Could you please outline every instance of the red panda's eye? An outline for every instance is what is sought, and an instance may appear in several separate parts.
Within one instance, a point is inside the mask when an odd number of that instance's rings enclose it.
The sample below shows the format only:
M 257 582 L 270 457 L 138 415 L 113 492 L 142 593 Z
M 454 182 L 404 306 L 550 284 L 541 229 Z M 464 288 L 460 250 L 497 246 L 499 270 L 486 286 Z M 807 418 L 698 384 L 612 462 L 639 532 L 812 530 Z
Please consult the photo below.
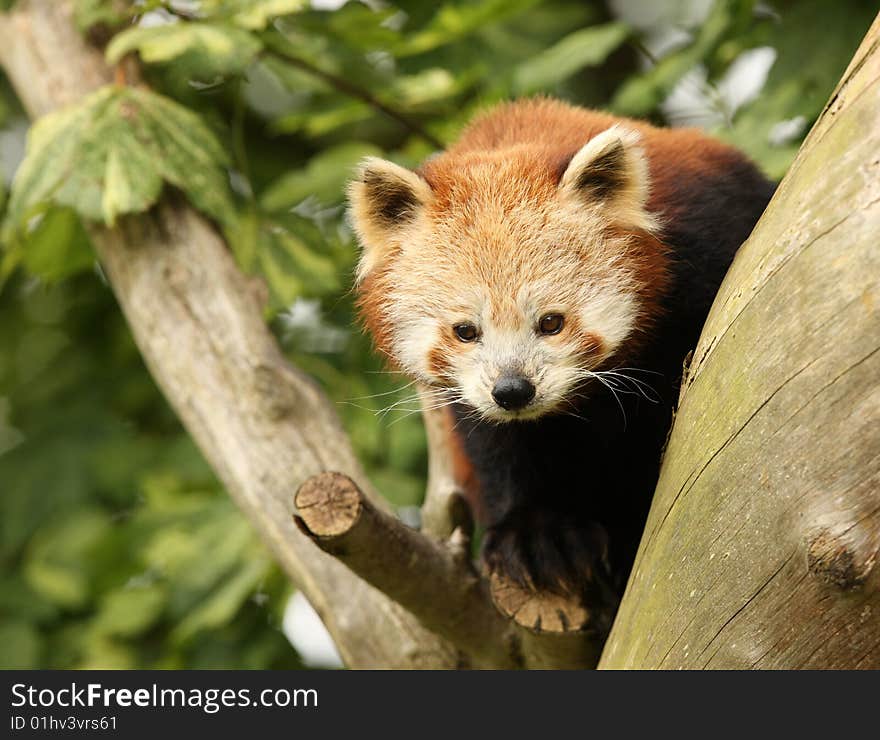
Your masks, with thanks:
M 477 338 L 479 333 L 475 325 L 468 323 L 462 323 L 454 326 L 453 330 L 460 341 L 465 342 L 472 342 Z
M 544 335 L 551 335 L 558 334 L 564 326 L 564 317 L 560 314 L 547 314 L 540 319 L 539 324 L 539 332 Z

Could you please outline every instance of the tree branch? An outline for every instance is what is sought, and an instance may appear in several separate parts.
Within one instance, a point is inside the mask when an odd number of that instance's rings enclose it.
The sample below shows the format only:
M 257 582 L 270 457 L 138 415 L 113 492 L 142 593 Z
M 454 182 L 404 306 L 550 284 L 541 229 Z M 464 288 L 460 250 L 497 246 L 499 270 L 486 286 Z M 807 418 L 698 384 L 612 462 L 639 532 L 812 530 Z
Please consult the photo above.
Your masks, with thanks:
M 457 527 L 463 524 L 463 520 L 471 518 L 469 508 L 463 498 L 455 477 L 451 434 L 452 422 L 447 408 L 434 408 L 430 397 L 424 389 L 420 387 L 419 391 L 428 446 L 430 451 L 427 488 L 421 511 L 422 531 L 439 540 L 447 539 Z M 471 520 L 465 525 L 469 529 L 474 528 Z
M 295 501 L 300 526 L 322 550 L 336 557 L 360 576 L 413 613 L 429 628 L 457 644 L 477 659 L 477 665 L 504 668 L 521 668 L 511 624 L 495 609 L 489 597 L 485 583 L 472 568 L 468 538 L 460 533 L 452 539 L 453 547 L 447 547 L 407 527 L 395 518 L 373 506 L 349 477 L 331 472 L 309 478 L 296 494 Z
M 493 578 L 490 585 L 475 572 L 471 561 L 469 535 L 457 527 L 446 546 L 408 527 L 390 515 L 375 508 L 346 475 L 330 472 L 310 477 L 296 494 L 297 522 L 322 550 L 336 557 L 358 575 L 416 615 L 422 623 L 460 647 L 473 658 L 476 667 L 517 668 L 582 668 L 595 666 L 608 624 L 602 632 L 591 628 L 595 620 L 586 609 L 556 595 L 531 592 Z
M 423 627 L 413 616 L 319 550 L 297 530 L 289 514 L 290 496 L 309 475 L 328 469 L 344 471 L 373 495 L 331 405 L 311 381 L 287 364 L 264 322 L 261 305 L 215 229 L 192 209 L 167 203 L 149 214 L 127 219 L 115 229 L 89 228 L 95 248 L 151 373 L 233 498 L 253 522 L 286 571 L 300 587 L 325 621 L 347 665 L 354 667 L 454 668 L 462 662 L 458 650 Z M 88 46 L 75 29 L 70 0 L 21 0 L 12 13 L 0 14 L 0 61 L 29 115 L 36 117 L 77 100 L 112 79 L 99 51 Z
M 285 40 L 281 43 L 271 43 L 271 52 L 286 63 L 322 81 L 335 90 L 349 97 L 359 100 L 375 110 L 390 118 L 412 133 L 420 137 L 438 150 L 444 148 L 444 144 L 414 120 L 382 101 L 371 93 L 348 80 L 318 67 L 297 55 L 288 47 L 290 43 Z

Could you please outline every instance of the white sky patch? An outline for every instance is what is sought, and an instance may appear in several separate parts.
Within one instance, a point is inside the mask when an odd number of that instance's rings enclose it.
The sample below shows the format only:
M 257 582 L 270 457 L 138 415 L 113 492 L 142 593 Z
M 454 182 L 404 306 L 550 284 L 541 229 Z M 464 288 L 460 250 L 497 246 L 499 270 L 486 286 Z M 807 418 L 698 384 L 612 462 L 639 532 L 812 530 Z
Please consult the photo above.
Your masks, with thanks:
M 337 10 L 346 4 L 347 0 L 311 0 L 311 7 L 316 10 L 325 11 L 332 11 Z
M 281 325 L 285 343 L 292 342 L 302 351 L 313 353 L 335 353 L 343 350 L 348 339 L 348 332 L 327 322 L 322 313 L 320 300 L 299 298 L 285 310 L 279 314 L 278 319 Z
M 174 24 L 179 22 L 179 18 L 164 10 L 161 9 L 148 12 L 141 16 L 137 23 L 137 25 L 143 28 L 151 28 Z
M 807 125 L 807 118 L 801 114 L 793 118 L 781 121 L 774 125 L 768 133 L 768 142 L 773 146 L 783 146 L 793 142 L 800 138 L 804 131 Z
M 674 126 L 694 126 L 706 129 L 716 126 L 724 122 L 725 118 L 717 103 L 710 98 L 707 77 L 707 69 L 702 65 L 698 65 L 685 74 L 678 82 L 660 106 L 663 113 L 669 123 Z
M 777 57 L 777 53 L 774 48 L 766 46 L 752 49 L 742 52 L 730 65 L 716 87 L 724 102 L 729 115 L 733 116 L 739 108 L 756 99 L 765 85 L 769 72 Z
M 757 98 L 764 87 L 770 70 L 778 54 L 772 47 L 759 47 L 743 52 L 733 61 L 721 79 L 714 86 L 708 83 L 706 66 L 697 65 L 681 78 L 661 105 L 661 109 L 672 126 L 696 126 L 706 129 L 729 124 L 739 109 Z
M 343 668 L 343 663 L 333 640 L 316 611 L 301 592 L 295 592 L 286 603 L 281 630 L 297 651 L 305 665 L 315 668 Z

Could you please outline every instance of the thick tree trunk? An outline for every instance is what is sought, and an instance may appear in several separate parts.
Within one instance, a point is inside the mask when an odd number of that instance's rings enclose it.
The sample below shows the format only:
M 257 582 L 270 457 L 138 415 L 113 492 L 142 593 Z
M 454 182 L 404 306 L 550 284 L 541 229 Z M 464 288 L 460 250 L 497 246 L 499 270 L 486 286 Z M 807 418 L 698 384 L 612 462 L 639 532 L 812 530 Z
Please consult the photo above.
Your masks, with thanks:
M 880 668 L 880 313 L 880 19 L 873 26 L 749 241 L 741 248 L 717 298 L 691 363 L 640 552 L 600 666 L 610 668 Z

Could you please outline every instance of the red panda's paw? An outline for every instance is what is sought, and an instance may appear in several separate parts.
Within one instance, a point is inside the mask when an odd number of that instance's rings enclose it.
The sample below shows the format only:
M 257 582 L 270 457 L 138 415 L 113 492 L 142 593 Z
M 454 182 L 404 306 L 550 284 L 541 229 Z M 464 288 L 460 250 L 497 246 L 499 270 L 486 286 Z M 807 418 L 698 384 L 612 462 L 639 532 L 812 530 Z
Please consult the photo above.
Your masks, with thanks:
M 608 560 L 608 538 L 604 528 L 593 522 L 578 522 L 562 515 L 541 511 L 519 512 L 486 531 L 483 541 L 482 558 L 489 573 L 500 575 L 527 589 L 551 592 L 566 596 L 576 596 L 592 600 L 597 596 L 604 601 L 616 598 L 610 585 L 612 581 Z

